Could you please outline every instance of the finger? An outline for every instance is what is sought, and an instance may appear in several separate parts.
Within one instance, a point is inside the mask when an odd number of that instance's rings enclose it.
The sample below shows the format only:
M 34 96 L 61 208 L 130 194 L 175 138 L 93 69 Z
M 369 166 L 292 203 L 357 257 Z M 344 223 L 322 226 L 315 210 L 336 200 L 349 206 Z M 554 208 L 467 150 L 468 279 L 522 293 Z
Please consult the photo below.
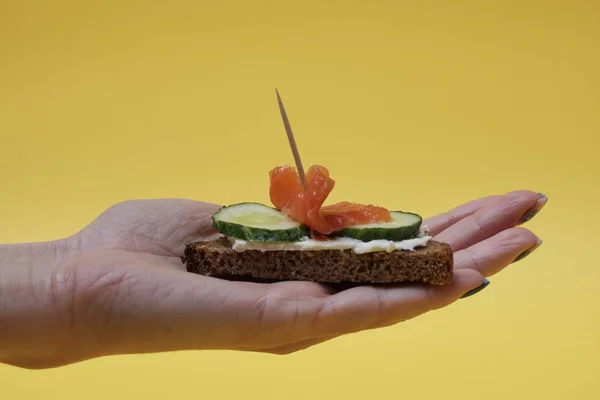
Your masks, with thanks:
M 422 314 L 448 305 L 460 298 L 465 293 L 481 285 L 485 279 L 477 271 L 466 269 L 456 272 L 451 284 L 443 286 L 423 285 L 410 285 L 399 287 L 384 288 L 368 287 L 358 287 L 341 292 L 322 300 L 314 313 L 310 334 L 314 336 L 339 335 L 387 326 L 410 319 Z
M 427 225 L 430 233 L 434 236 L 461 220 L 500 198 L 502 196 L 496 195 L 478 199 L 459 206 L 447 212 L 428 218 L 424 221 L 424 225 Z
M 270 283 L 269 291 L 274 294 L 289 298 L 295 295 L 297 299 L 313 297 L 316 298 L 322 298 L 335 293 L 335 289 L 330 286 L 318 283 L 305 281 L 283 281 L 283 282 Z
M 468 269 L 476 270 L 484 276 L 488 277 L 495 274 L 518 259 L 522 259 L 525 254 L 529 254 L 541 245 L 543 241 L 530 231 L 524 228 L 517 227 L 506 230 L 488 239 L 455 253 L 454 256 L 455 270 Z
M 435 240 L 448 243 L 455 252 L 463 249 L 476 243 L 484 240 L 504 230 L 515 226 L 520 223 L 525 216 L 531 213 L 534 209 L 543 207 L 545 200 L 539 194 L 529 191 L 516 191 L 503 196 L 498 200 L 487 205 L 471 215 L 459 221 L 435 236 Z
M 298 342 L 272 348 L 252 350 L 253 351 L 257 351 L 263 353 L 267 353 L 281 355 L 285 355 L 301 351 L 333 339 L 338 336 L 329 336 L 331 337 L 316 338 L 305 340 Z

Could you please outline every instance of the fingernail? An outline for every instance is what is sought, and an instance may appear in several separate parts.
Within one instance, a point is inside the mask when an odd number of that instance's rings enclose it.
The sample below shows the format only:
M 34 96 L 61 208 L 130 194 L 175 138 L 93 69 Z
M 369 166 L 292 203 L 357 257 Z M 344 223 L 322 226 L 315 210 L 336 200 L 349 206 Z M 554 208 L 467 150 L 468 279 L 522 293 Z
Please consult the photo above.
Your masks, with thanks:
M 548 197 L 542 193 L 538 193 L 539 197 L 538 201 L 537 201 L 535 206 L 524 215 L 521 219 L 518 224 L 520 225 L 525 223 L 531 220 L 542 209 L 548 201 Z
M 485 278 L 483 283 L 479 286 L 467 292 L 462 296 L 460 297 L 461 299 L 464 298 L 469 297 L 476 294 L 488 286 L 490 282 L 487 278 Z
M 540 247 L 543 242 L 544 241 L 540 238 L 539 237 L 535 245 L 529 249 L 523 252 L 518 256 L 517 256 L 513 262 L 514 263 L 523 259 L 526 257 L 539 247 Z

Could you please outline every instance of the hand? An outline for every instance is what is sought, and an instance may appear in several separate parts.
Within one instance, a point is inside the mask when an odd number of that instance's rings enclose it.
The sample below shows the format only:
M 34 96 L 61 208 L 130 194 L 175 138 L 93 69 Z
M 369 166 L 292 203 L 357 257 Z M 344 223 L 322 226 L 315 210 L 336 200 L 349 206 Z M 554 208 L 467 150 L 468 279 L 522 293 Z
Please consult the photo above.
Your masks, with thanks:
M 110 208 L 78 234 L 59 242 L 64 251 L 60 261 L 37 271 L 47 276 L 45 288 L 53 302 L 45 307 L 46 322 L 28 325 L 40 328 L 45 340 L 54 344 L 54 350 L 41 360 L 15 356 L 5 362 L 33 368 L 61 365 L 107 355 L 207 349 L 245 350 L 281 354 L 291 353 L 348 333 L 388 326 L 449 305 L 463 296 L 486 286 L 488 278 L 540 245 L 542 241 L 528 230 L 518 226 L 543 207 L 547 197 L 528 191 L 519 191 L 476 200 L 424 221 L 436 240 L 449 243 L 454 250 L 455 276 L 452 284 L 440 287 L 416 284 L 385 288 L 357 287 L 337 292 L 326 286 L 308 282 L 284 282 L 269 284 L 227 281 L 186 272 L 180 258 L 187 243 L 198 240 L 210 240 L 219 236 L 211 227 L 211 215 L 220 207 L 216 205 L 186 200 L 150 200 L 125 202 Z

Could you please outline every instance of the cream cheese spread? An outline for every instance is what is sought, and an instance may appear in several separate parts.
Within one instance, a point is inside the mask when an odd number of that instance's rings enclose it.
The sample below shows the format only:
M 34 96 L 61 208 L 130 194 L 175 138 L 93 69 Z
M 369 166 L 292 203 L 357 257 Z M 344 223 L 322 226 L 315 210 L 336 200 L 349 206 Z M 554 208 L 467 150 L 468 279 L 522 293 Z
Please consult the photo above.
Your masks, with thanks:
M 426 230 L 422 230 L 417 237 L 400 241 L 376 240 L 365 242 L 355 239 L 342 237 L 324 241 L 319 241 L 311 239 L 307 237 L 295 242 L 270 242 L 248 241 L 238 239 L 230 237 L 228 238 L 231 243 L 234 251 L 242 252 L 248 250 L 273 251 L 326 250 L 344 250 L 351 249 L 354 253 L 359 254 L 384 251 L 389 253 L 399 250 L 406 250 L 411 251 L 418 247 L 425 247 L 432 238 L 428 235 Z

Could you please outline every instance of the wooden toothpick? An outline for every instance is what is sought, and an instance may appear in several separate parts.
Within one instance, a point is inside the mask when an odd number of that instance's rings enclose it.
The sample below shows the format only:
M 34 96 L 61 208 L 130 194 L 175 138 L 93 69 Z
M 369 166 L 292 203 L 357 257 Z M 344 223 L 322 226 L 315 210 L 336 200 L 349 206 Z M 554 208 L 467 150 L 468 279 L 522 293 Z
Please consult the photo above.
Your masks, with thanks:
M 294 158 L 295 162 L 300 178 L 303 189 L 306 190 L 306 179 L 304 171 L 298 150 L 295 140 L 288 118 L 282 101 L 279 93 L 277 89 L 276 90 L 279 107 L 288 139 Z

